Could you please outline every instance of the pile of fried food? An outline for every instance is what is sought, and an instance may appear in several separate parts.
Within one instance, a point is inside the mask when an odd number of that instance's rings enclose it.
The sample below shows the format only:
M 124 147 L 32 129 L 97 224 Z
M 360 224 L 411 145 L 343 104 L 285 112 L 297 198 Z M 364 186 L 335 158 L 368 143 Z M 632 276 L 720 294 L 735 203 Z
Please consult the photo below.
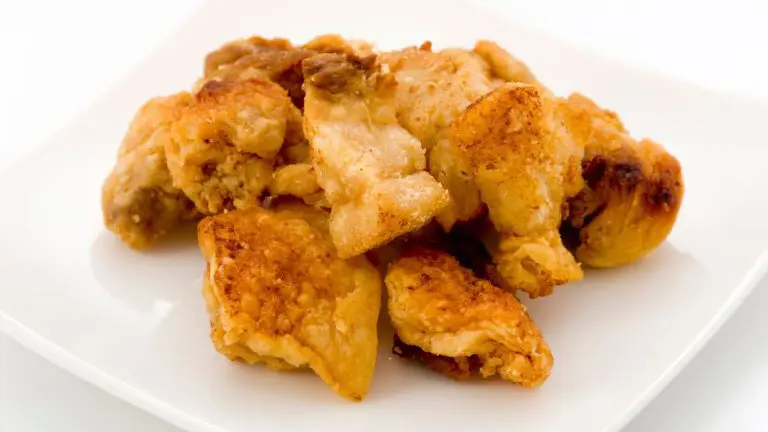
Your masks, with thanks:
M 563 99 L 552 94 L 523 63 L 491 41 L 478 41 L 474 48 L 434 50 L 429 42 L 397 51 L 377 52 L 371 44 L 326 34 L 298 47 L 285 39 L 248 38 L 227 43 L 205 57 L 204 76 L 188 91 L 149 100 L 137 112 L 120 147 L 116 165 L 103 186 L 104 224 L 131 247 L 145 250 L 177 226 L 200 219 L 197 238 L 207 262 L 203 286 L 215 348 L 227 357 L 280 370 L 309 367 L 339 395 L 360 401 L 369 389 L 377 354 L 377 322 L 383 297 L 396 333 L 392 352 L 455 378 L 498 376 L 526 387 L 537 387 L 549 377 L 554 362 L 549 347 L 515 294 L 522 291 L 532 299 L 552 294 L 554 287 L 582 279 L 582 265 L 604 268 L 626 264 L 647 255 L 667 237 L 675 221 L 684 194 L 680 163 L 655 141 L 632 139 L 617 115 L 577 93 Z

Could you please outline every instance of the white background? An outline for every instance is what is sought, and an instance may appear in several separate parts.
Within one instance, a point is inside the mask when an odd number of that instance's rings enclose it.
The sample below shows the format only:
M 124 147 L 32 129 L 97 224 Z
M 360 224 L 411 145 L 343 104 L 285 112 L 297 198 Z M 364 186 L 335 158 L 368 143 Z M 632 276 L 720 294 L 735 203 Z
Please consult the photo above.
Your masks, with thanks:
M 135 0 L 118 4 L 90 0 L 6 2 L 0 1 L 0 167 L 8 167 L 67 123 L 124 76 L 157 42 L 171 34 L 201 1 Z M 693 2 L 584 0 L 576 2 L 550 0 L 525 2 L 485 1 L 514 16 L 516 20 L 582 47 L 715 90 L 768 103 L 768 57 L 765 46 L 768 41 L 768 2 L 758 0 L 704 1 Z M 629 425 L 627 431 L 768 431 L 768 281 L 763 281 L 729 323 L 656 400 Z M 170 432 L 179 430 L 72 376 L 0 334 L 0 432 L 57 431 L 115 431 Z M 14 211 L 13 203 L 3 203 L 3 211 Z

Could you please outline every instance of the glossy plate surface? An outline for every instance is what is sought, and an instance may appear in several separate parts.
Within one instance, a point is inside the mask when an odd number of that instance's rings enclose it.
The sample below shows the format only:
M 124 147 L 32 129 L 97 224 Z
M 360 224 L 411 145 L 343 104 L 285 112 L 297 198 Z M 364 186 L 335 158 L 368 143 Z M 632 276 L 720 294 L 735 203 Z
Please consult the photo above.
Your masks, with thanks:
M 494 12 L 474 6 L 442 3 L 440 8 L 398 1 L 369 5 L 354 1 L 276 2 L 265 5 L 245 0 L 209 3 L 131 75 L 40 152 L 0 177 L 0 193 L 6 206 L 0 229 L 1 255 L 0 328 L 58 364 L 97 385 L 188 430 L 238 432 L 281 429 L 404 430 L 446 429 L 587 430 L 617 429 L 627 422 L 681 369 L 740 304 L 766 270 L 768 176 L 764 167 L 768 151 L 763 125 L 768 117 L 768 108 L 713 93 L 595 57 L 528 30 Z M 619 113 L 635 137 L 649 136 L 664 143 L 682 162 L 688 190 L 678 223 L 667 243 L 646 260 L 621 269 L 588 272 L 583 282 L 560 288 L 553 297 L 526 303 L 552 348 L 556 364 L 550 381 L 534 392 L 497 381 L 456 383 L 389 355 L 389 334 L 384 335 L 373 388 L 364 403 L 352 404 L 338 397 L 310 372 L 282 373 L 231 363 L 216 353 L 208 339 L 208 322 L 201 293 L 202 260 L 190 229 L 150 253 L 134 253 L 102 228 L 99 201 L 100 184 L 111 167 L 118 144 L 135 109 L 148 97 L 185 88 L 201 73 L 203 55 L 228 39 L 252 34 L 289 37 L 298 42 L 327 31 L 375 41 L 382 49 L 417 44 L 430 38 L 437 46 L 471 46 L 477 38 L 492 38 L 526 61 L 544 82 L 561 95 L 578 90 Z

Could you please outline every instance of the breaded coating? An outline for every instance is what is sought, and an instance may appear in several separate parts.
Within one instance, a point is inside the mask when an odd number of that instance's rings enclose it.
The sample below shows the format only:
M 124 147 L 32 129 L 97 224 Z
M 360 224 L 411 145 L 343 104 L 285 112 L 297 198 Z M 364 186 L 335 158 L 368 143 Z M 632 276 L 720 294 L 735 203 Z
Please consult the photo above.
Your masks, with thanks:
M 683 199 L 684 189 L 681 167 L 678 161 L 660 145 L 646 138 L 638 142 L 631 138 L 616 114 L 602 109 L 584 95 L 574 94 L 568 98 L 567 122 L 575 137 L 585 143 L 585 154 L 582 163 L 585 186 L 582 191 L 568 202 L 568 214 L 560 230 L 565 242 L 574 252 L 578 260 L 593 267 L 612 267 L 629 263 L 646 255 L 660 245 L 669 234 L 674 224 Z
M 278 156 L 272 180 L 268 188 L 269 194 L 273 196 L 293 196 L 301 199 L 307 204 L 320 207 L 330 208 L 324 193 L 317 182 L 317 178 L 309 154 L 309 144 L 305 140 L 297 144 L 285 143 Z
M 316 37 L 302 46 L 303 49 L 307 49 L 319 53 L 333 53 L 363 57 L 374 54 L 374 45 L 366 41 L 358 40 L 348 40 L 337 34 L 325 34 Z
M 476 276 L 469 270 L 464 268 L 451 256 L 441 251 L 416 245 L 390 267 L 385 279 L 389 297 L 388 304 L 390 316 L 400 342 L 396 340 L 394 352 L 399 355 L 420 360 L 437 370 L 455 378 L 466 378 L 476 370 L 484 379 L 497 374 L 502 378 L 527 387 L 538 387 L 549 377 L 553 364 L 550 349 L 522 304 L 513 295 Z
M 499 272 L 506 282 L 506 288 L 526 291 L 532 298 L 550 294 L 555 286 L 582 278 L 582 271 L 572 255 L 562 244 L 558 229 L 562 218 L 561 210 L 567 198 L 577 193 L 581 188 L 580 164 L 583 150 L 571 137 L 559 116 L 559 102 L 547 96 L 538 88 L 522 84 L 508 83 L 479 99 L 458 118 L 451 127 L 451 138 L 467 159 L 473 171 L 474 180 L 488 209 L 490 218 L 499 234 L 499 243 L 491 248 Z
M 258 36 L 253 36 L 248 38 L 234 40 L 226 43 L 216 50 L 210 53 L 205 57 L 204 68 L 204 72 L 205 76 L 210 76 L 222 69 L 229 67 L 240 59 L 249 55 L 261 53 L 290 51 L 295 48 L 290 41 L 282 38 L 268 39 Z
M 465 50 L 453 49 L 436 52 L 431 51 L 431 45 L 428 41 L 420 47 L 382 53 L 377 60 L 393 74 L 398 84 L 395 101 L 398 121 L 428 149 L 435 145 L 443 132 L 465 108 L 476 99 L 492 89 L 488 74 L 488 67 L 479 56 Z
M 398 83 L 398 89 L 395 102 L 399 122 L 422 142 L 425 148 L 429 149 L 429 171 L 448 191 L 451 197 L 450 204 L 436 217 L 447 232 L 458 221 L 468 221 L 480 215 L 483 209 L 478 190 L 472 179 L 471 171 L 446 133 L 449 126 L 472 102 L 492 89 L 489 67 L 480 56 L 466 50 L 452 49 L 432 52 L 431 43 L 427 42 L 420 47 L 384 53 L 378 58 L 395 76 Z
M 347 260 L 339 259 L 327 232 L 327 217 L 324 213 L 301 204 L 292 203 L 274 211 L 258 208 L 234 211 L 206 218 L 199 225 L 199 240 L 201 249 L 208 263 L 204 280 L 204 294 L 211 322 L 211 338 L 217 350 L 232 360 L 239 359 L 252 364 L 263 363 L 270 368 L 279 370 L 309 367 L 340 396 L 356 401 L 362 400 L 368 391 L 373 374 L 377 352 L 377 321 L 381 299 L 381 282 L 379 273 L 362 256 Z
M 302 61 L 319 53 L 337 53 L 351 55 L 369 55 L 373 53 L 372 45 L 363 41 L 346 40 L 339 35 L 329 34 L 316 37 L 302 46 L 295 47 L 285 39 L 266 39 L 256 36 L 247 39 L 237 40 L 226 44 L 216 51 L 209 54 L 206 59 L 205 76 L 199 86 L 212 79 L 221 81 L 246 79 L 256 77 L 262 77 L 273 81 L 285 88 L 295 105 L 301 109 L 304 103 L 303 76 L 301 65 Z
M 172 96 L 153 98 L 144 104 L 134 116 L 119 150 L 116 165 L 102 186 L 102 207 L 104 222 L 107 228 L 119 235 L 124 242 L 135 249 L 143 249 L 151 246 L 167 232 L 184 222 L 199 217 L 194 205 L 178 188 L 174 187 L 166 163 L 164 144 L 168 134 L 168 126 L 180 109 L 192 102 L 192 95 L 183 92 Z
M 484 59 L 490 67 L 493 78 L 506 82 L 512 82 L 528 84 L 540 87 L 544 87 L 536 78 L 527 65 L 513 56 L 499 45 L 494 42 L 486 40 L 479 40 L 476 44 L 473 51 Z
M 208 74 L 201 80 L 202 84 L 211 80 L 224 81 L 234 81 L 258 77 L 273 81 L 283 87 L 287 92 L 292 101 L 298 108 L 302 108 L 304 99 L 303 82 L 303 76 L 301 72 L 301 62 L 317 53 L 304 49 L 291 49 L 289 50 L 277 50 L 261 51 L 241 57 L 231 64 L 220 68 Z
M 261 195 L 272 179 L 272 169 L 281 147 L 290 138 L 301 134 L 301 115 L 280 86 L 261 77 L 237 81 L 209 81 L 196 95 L 193 103 L 181 110 L 180 117 L 170 126 L 170 138 L 166 143 L 168 165 L 175 186 L 183 190 L 203 214 L 215 214 L 226 210 L 241 209 L 260 205 Z
M 449 137 L 444 137 L 432 148 L 429 154 L 429 171 L 449 193 L 451 202 L 435 217 L 447 233 L 458 222 L 471 221 L 482 215 L 486 207 L 481 199 L 479 190 L 474 181 L 472 169 L 467 160 Z
M 321 191 L 320 187 L 317 182 L 317 178 L 312 165 L 308 163 L 287 165 L 277 168 L 273 174 L 273 179 L 269 186 L 269 194 L 275 196 L 281 196 L 288 195 L 300 198 L 312 195 Z
M 423 171 L 427 166 L 421 143 L 398 124 L 393 104 L 396 86 L 393 76 L 380 71 L 372 57 L 363 59 L 336 54 L 322 54 L 304 61 L 306 98 L 305 103 L 305 133 L 310 143 L 312 160 L 319 183 L 332 207 L 330 230 L 340 257 L 349 257 L 363 253 L 424 225 L 448 204 L 448 194 L 433 177 Z

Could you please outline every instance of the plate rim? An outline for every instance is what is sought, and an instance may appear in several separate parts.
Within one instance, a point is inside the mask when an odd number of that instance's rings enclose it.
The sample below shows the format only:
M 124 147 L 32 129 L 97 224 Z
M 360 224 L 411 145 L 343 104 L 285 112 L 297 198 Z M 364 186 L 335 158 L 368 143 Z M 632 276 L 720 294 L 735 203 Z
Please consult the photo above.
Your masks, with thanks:
M 122 380 L 97 367 L 46 338 L 0 310 L 0 331 L 7 335 L 29 350 L 36 353 L 57 366 L 113 396 L 133 405 L 184 430 L 192 432 L 227 432 L 226 430 L 211 424 L 191 414 L 177 408 L 136 388 Z
M 732 293 L 684 350 L 656 379 L 653 383 L 632 402 L 628 408 L 603 430 L 607 431 L 619 431 L 627 425 L 680 373 L 713 337 L 741 306 L 752 293 L 756 285 L 768 276 L 768 246 L 757 256 L 753 265 L 745 274 Z

